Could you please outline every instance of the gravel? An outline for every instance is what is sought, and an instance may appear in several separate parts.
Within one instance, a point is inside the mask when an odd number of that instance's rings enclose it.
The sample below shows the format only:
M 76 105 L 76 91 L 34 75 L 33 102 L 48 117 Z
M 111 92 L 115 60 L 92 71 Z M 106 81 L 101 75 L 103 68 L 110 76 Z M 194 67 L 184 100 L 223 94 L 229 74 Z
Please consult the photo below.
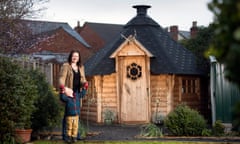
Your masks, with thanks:
M 86 139 L 87 140 L 134 140 L 138 139 L 135 137 L 140 134 L 141 130 L 140 126 L 136 125 L 95 125 L 91 124 L 90 126 L 89 124 L 89 133 Z

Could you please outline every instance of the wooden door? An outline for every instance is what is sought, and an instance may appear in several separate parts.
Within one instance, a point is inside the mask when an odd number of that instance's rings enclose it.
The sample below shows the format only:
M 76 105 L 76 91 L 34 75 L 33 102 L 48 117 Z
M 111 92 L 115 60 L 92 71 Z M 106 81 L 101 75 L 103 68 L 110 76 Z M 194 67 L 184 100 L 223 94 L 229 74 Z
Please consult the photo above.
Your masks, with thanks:
M 119 83 L 120 87 L 119 91 L 120 97 L 120 119 L 121 123 L 144 123 L 148 121 L 148 102 L 146 72 L 146 64 L 145 57 L 143 56 L 134 56 L 130 57 L 121 57 L 119 60 Z

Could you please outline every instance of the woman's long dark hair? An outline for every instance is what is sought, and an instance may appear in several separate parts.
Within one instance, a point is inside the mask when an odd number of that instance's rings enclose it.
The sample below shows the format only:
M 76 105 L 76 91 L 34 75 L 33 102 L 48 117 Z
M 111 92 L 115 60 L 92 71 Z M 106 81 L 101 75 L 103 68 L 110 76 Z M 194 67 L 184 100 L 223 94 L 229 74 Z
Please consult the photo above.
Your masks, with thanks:
M 68 59 L 68 63 L 71 64 L 72 60 L 73 53 L 78 53 L 79 57 L 79 61 L 77 62 L 77 66 L 82 66 L 81 59 L 80 51 L 76 50 L 72 50 L 69 55 Z

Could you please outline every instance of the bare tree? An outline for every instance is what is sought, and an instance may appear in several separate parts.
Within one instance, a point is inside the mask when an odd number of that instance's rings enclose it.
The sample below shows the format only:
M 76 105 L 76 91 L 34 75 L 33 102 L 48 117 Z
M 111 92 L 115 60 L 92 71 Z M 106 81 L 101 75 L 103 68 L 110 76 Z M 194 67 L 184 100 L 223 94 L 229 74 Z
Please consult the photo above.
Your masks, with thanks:
M 0 0 L 0 53 L 9 53 L 13 54 L 17 53 L 22 50 L 21 49 L 25 47 L 31 37 L 31 33 L 23 23 L 21 23 L 23 18 L 28 18 L 33 17 L 43 10 L 43 8 L 36 9 L 36 5 L 41 5 L 49 1 L 50 0 Z

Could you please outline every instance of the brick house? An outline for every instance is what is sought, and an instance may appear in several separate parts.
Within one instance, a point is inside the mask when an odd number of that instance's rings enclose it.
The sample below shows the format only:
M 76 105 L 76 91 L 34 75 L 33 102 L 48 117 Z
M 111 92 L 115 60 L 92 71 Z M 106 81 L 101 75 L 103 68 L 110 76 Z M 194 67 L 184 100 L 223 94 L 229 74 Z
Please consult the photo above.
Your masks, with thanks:
M 55 22 L 41 21 L 36 21 L 24 20 L 23 23 L 29 28 L 32 33 L 32 35 L 33 39 L 28 43 L 32 44 L 27 48 L 26 48 L 24 52 L 29 54 L 36 55 L 44 59 L 44 57 L 49 57 L 49 55 L 53 55 L 57 57 L 59 55 L 68 55 L 71 50 L 75 49 L 80 50 L 81 54 L 82 60 L 84 63 L 91 55 L 91 50 L 90 52 L 91 47 L 79 34 L 66 23 Z M 64 60 L 55 60 L 61 62 Z
M 59 73 L 62 63 L 67 61 L 67 58 L 71 50 L 79 50 L 81 53 L 81 59 L 83 63 L 90 57 L 92 56 L 91 46 L 73 29 L 66 23 L 56 22 L 43 21 L 23 20 L 22 23 L 24 25 L 28 28 L 31 33 L 32 37 L 22 52 L 22 54 L 26 54 L 30 57 L 42 63 L 51 65 L 51 72 L 45 72 L 45 74 L 49 79 L 52 85 L 56 88 L 58 88 L 58 81 Z

